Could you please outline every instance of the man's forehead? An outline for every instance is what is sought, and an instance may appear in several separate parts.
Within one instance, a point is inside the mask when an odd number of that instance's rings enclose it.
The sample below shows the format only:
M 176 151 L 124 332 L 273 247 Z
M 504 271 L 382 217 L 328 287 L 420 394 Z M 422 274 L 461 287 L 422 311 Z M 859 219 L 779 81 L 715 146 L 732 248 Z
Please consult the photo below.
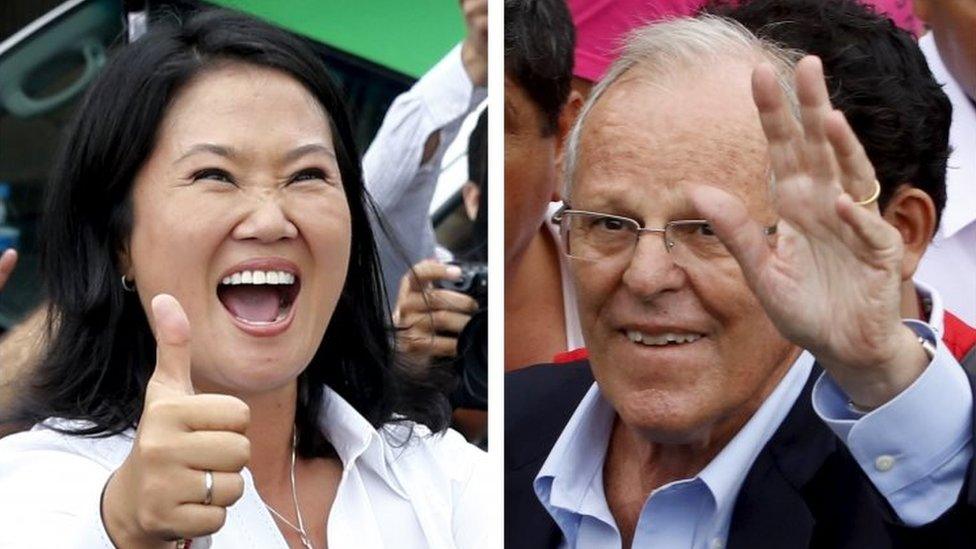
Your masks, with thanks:
M 594 106 L 582 129 L 580 164 L 589 164 L 601 159 L 613 164 L 651 165 L 659 169 L 682 168 L 690 164 L 736 164 L 751 163 L 762 166 L 765 161 L 765 141 L 756 109 L 752 102 L 749 79 L 751 73 L 744 67 L 732 73 L 731 79 L 717 73 L 693 79 L 691 75 L 682 82 L 665 82 L 643 74 L 625 75 L 608 89 Z

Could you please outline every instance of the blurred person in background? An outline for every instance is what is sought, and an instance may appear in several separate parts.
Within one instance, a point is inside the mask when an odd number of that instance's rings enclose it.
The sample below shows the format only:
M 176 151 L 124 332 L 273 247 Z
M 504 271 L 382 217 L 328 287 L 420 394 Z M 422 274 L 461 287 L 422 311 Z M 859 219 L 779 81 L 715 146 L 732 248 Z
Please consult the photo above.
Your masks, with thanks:
M 67 135 L 49 190 L 42 242 L 51 336 L 33 373 L 21 418 L 39 422 L 32 430 L 0 439 L 0 514 L 5 518 L 4 543 L 27 547 L 173 547 L 192 537 L 206 547 L 476 547 L 485 544 L 492 522 L 483 505 L 492 484 L 485 455 L 447 428 L 450 410 L 438 372 L 409 370 L 399 362 L 391 342 L 369 209 L 354 140 L 341 96 L 315 52 L 297 36 L 234 12 L 210 11 L 161 23 L 112 58 L 90 88 Z
M 455 426 L 471 441 L 486 449 L 487 423 L 487 330 L 488 172 L 487 160 L 488 122 L 488 109 L 484 108 L 470 136 L 467 155 L 469 180 L 462 185 L 463 206 L 467 217 L 473 224 L 466 249 L 447 264 L 432 259 L 419 262 L 402 277 L 393 316 L 398 348 L 416 364 L 422 367 L 451 368 L 458 376 L 458 387 L 452 394 Z
M 487 97 L 487 0 L 461 0 L 460 5 L 465 17 L 466 37 L 405 93 L 398 96 L 386 113 L 381 127 L 366 153 L 363 161 L 367 190 L 375 200 L 389 234 L 380 234 L 378 238 L 385 288 L 392 304 L 395 300 L 402 278 L 411 266 L 422 260 L 436 258 L 438 246 L 428 213 L 438 181 L 445 152 L 457 136 L 463 122 Z M 471 314 L 471 308 L 461 307 L 458 312 Z M 439 278 L 448 278 L 447 271 L 441 270 Z
M 948 162 L 947 193 L 946 207 L 934 240 L 919 267 L 918 278 L 932 285 L 941 292 L 947 306 L 969 324 L 976 325 L 976 0 L 915 0 L 914 5 L 917 16 L 926 22 L 931 30 L 920 39 L 919 44 L 937 81 L 941 84 L 953 107 L 950 141 L 952 152 Z
M 549 202 L 560 200 L 560 179 L 558 175 L 565 139 L 582 103 L 580 94 L 571 90 L 574 32 L 569 12 L 563 0 L 505 0 L 505 97 L 504 101 L 505 169 L 505 369 L 510 370 L 552 360 L 555 355 L 583 346 L 576 313 L 574 295 L 565 262 L 559 252 L 558 231 L 547 222 L 546 209 Z
M 572 14 L 577 36 L 574 60 L 574 75 L 573 86 L 585 97 L 594 83 L 599 81 L 618 54 L 626 35 L 635 28 L 655 21 L 695 15 L 709 0 L 568 0 L 568 5 Z M 911 1 L 903 0 L 860 0 L 864 5 L 869 5 L 892 20 L 900 27 L 918 36 L 924 31 L 923 22 L 913 13 Z
M 486 353 L 473 351 L 483 343 L 465 342 L 466 353 L 458 347 L 458 339 L 475 315 L 486 314 L 487 288 L 465 286 L 475 269 L 478 283 L 487 281 L 487 193 L 483 186 L 487 179 L 487 114 L 484 108 L 468 140 L 468 180 L 461 188 L 463 208 L 470 221 L 470 235 L 454 253 L 437 243 L 429 211 L 438 184 L 445 152 L 457 137 L 463 123 L 487 97 L 487 47 L 488 17 L 486 0 L 464 0 L 460 3 L 467 31 L 464 40 L 391 105 L 376 136 L 364 158 L 365 182 L 379 209 L 384 230 L 377 236 L 386 292 L 390 299 L 398 347 L 420 368 L 432 365 L 457 370 L 461 392 L 455 392 L 454 404 L 469 410 L 455 414 L 456 424 L 471 440 L 483 443 L 487 423 L 486 361 L 472 357 Z M 486 336 L 487 325 L 481 318 L 470 331 Z M 482 380 L 473 384 L 472 377 Z M 469 409 L 475 403 L 478 411 Z

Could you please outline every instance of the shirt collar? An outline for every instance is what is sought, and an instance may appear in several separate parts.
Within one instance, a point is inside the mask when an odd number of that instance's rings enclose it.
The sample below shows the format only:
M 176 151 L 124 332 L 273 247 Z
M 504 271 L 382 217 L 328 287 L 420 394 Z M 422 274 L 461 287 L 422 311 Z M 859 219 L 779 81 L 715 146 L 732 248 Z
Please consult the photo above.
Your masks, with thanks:
M 593 516 L 613 526 L 614 522 L 607 506 L 602 481 L 602 470 L 612 425 L 617 413 L 603 397 L 595 382 L 586 394 L 554 445 L 535 480 L 534 487 L 537 497 L 566 535 L 574 529 L 579 515 Z
M 534 481 L 534 488 L 538 499 L 560 527 L 567 538 L 572 538 L 582 516 L 590 516 L 611 525 L 616 525 L 606 502 L 602 474 L 609 438 L 616 412 L 603 396 L 595 382 L 581 402 L 560 435 Z M 799 396 L 810 374 L 814 361 L 810 353 L 803 351 L 777 386 L 752 417 L 726 446 L 696 477 L 704 482 L 716 502 L 716 517 L 724 523 L 718 526 L 727 532 L 732 509 L 742 483 L 758 454 L 778 428 Z
M 374 471 L 390 488 L 403 497 L 408 497 L 389 467 L 393 451 L 388 440 L 375 428 L 350 404 L 330 387 L 325 386 L 323 396 L 323 405 L 319 414 L 319 423 L 323 433 L 335 449 L 343 464 L 344 471 L 351 468 L 364 466 Z
M 803 389 L 810 375 L 815 359 L 809 352 L 804 350 L 791 366 L 781 381 L 749 420 L 716 456 L 698 475 L 710 490 L 715 501 L 718 516 L 724 523 L 719 526 L 722 532 L 727 532 L 732 510 L 741 487 L 756 458 L 787 416 Z
M 933 76 L 937 82 L 941 84 L 953 107 L 949 141 L 953 149 L 949 159 L 946 179 L 947 197 L 946 205 L 943 211 L 939 232 L 943 238 L 948 238 L 971 223 L 976 222 L 976 109 L 960 85 L 945 66 L 939 53 L 931 31 L 919 40 L 919 46 L 926 58 Z

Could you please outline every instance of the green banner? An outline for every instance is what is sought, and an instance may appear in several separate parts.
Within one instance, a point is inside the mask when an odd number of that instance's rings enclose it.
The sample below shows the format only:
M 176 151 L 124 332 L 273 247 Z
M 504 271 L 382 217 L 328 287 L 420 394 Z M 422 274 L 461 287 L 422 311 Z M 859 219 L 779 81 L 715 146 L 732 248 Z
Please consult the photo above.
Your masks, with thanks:
M 413 77 L 418 78 L 436 63 L 451 47 L 462 39 L 465 31 L 463 15 L 458 0 L 211 0 L 215 3 L 242 10 L 343 51 Z

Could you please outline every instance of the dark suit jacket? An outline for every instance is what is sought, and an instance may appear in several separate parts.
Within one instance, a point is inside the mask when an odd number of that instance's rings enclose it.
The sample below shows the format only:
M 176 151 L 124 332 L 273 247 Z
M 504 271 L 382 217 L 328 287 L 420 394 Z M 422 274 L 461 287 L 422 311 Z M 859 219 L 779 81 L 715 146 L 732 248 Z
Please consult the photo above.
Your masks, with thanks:
M 847 449 L 814 412 L 811 402 L 812 386 L 822 370 L 816 365 L 797 402 L 754 462 L 745 480 L 734 507 L 727 548 L 731 549 L 824 548 L 876 549 L 889 548 L 976 548 L 976 463 L 970 462 L 958 503 L 932 524 L 913 529 L 902 526 L 888 504 L 871 483 Z M 507 374 L 505 393 L 505 545 L 506 549 L 556 547 L 562 538 L 560 530 L 537 499 L 531 484 L 574 410 L 594 380 L 587 361 L 559 365 L 541 365 Z M 976 391 L 976 376 L 967 371 L 971 387 Z

